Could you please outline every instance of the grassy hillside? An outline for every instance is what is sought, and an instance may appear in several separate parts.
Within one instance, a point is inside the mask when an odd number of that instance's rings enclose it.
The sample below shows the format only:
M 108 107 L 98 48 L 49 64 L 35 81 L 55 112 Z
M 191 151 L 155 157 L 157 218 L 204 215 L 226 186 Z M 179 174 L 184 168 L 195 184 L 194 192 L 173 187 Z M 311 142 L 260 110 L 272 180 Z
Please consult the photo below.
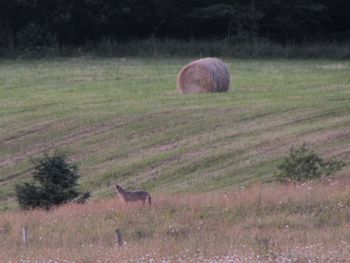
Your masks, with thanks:
M 82 190 L 92 190 L 96 198 L 113 194 L 110 185 L 117 182 L 129 189 L 144 188 L 153 192 L 200 192 L 240 185 L 256 180 L 269 180 L 275 172 L 276 165 L 292 146 L 306 142 L 324 157 L 334 156 L 349 162 L 350 158 L 350 61 L 303 60 L 246 60 L 224 59 L 229 64 L 232 76 L 232 88 L 230 93 L 180 96 L 176 89 L 176 76 L 179 70 L 192 59 L 107 59 L 77 58 L 67 59 L 28 61 L 0 61 L 0 197 L 2 204 L 13 204 L 13 184 L 27 179 L 30 174 L 30 158 L 40 155 L 45 151 L 56 149 L 67 151 L 70 157 L 80 165 Z M 342 173 L 349 174 L 350 166 L 346 166 Z

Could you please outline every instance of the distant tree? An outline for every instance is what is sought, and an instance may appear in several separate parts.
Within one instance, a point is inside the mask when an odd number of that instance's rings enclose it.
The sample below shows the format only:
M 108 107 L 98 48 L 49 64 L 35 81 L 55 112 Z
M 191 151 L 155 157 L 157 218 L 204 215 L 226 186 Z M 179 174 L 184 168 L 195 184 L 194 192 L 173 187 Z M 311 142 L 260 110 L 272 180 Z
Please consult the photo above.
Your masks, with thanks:
M 233 25 L 235 23 L 237 28 L 240 28 L 240 20 L 239 11 L 231 5 L 227 4 L 215 4 L 207 6 L 195 8 L 189 15 L 189 18 L 202 22 L 196 27 L 200 30 L 200 28 L 205 28 L 207 32 L 211 27 L 212 33 L 217 33 L 218 30 L 222 34 L 224 34 L 230 38 Z M 212 27 L 215 26 L 215 28 Z M 236 30 L 239 31 L 239 29 Z
M 188 16 L 195 19 L 205 24 L 205 29 L 212 28 L 212 32 L 217 34 L 218 32 L 226 37 L 237 37 L 239 38 L 244 36 L 252 38 L 256 37 L 259 32 L 258 22 L 264 17 L 259 3 L 254 0 L 251 1 L 237 2 L 230 4 L 229 3 L 225 4 L 212 4 L 207 6 L 195 8 Z
M 350 0 L 322 0 L 322 2 L 327 8 L 327 17 L 326 24 L 323 25 L 327 31 L 327 37 L 331 40 L 337 39 L 342 41 L 350 39 L 350 18 L 349 14 L 350 6 Z
M 314 0 L 277 0 L 268 2 L 264 6 L 264 12 L 266 15 L 266 20 L 262 22 L 263 26 L 271 33 L 274 38 L 284 41 L 301 41 L 313 39 L 317 37 L 321 37 L 325 25 L 329 22 L 328 19 L 327 6 L 322 1 Z
M 16 193 L 19 204 L 23 209 L 29 209 L 39 207 L 48 209 L 55 206 L 68 202 L 78 197 L 79 193 L 77 190 L 77 182 L 79 178 L 78 169 L 77 165 L 68 161 L 66 155 L 62 153 L 56 153 L 51 156 L 47 154 L 40 158 L 33 160 L 32 162 L 34 166 L 33 175 L 34 182 L 16 185 Z
M 23 9 L 24 1 L 18 0 L 8 1 L 10 0 L 0 0 L 0 30 L 4 32 L 3 35 L 5 35 L 7 48 L 10 53 L 14 53 L 16 46 L 16 32 L 23 17 L 19 16 L 19 15 Z
M 297 42 L 321 40 L 350 40 L 350 17 L 348 13 L 350 6 L 350 0 L 261 0 L 224 0 L 220 1 L 208 0 L 65 0 L 0 0 L 0 50 L 2 54 L 15 53 L 16 49 L 28 50 L 26 45 L 40 48 L 43 42 L 56 47 L 93 45 L 103 39 L 122 40 L 146 38 L 155 36 L 161 38 L 221 38 L 225 37 L 234 38 L 252 38 L 261 37 L 280 42 Z
M 189 10 L 191 9 L 191 1 L 185 0 L 154 0 L 154 26 L 151 33 L 153 37 L 157 36 L 164 37 L 171 37 L 175 36 L 180 37 L 191 36 L 193 33 L 193 26 L 187 23 Z
M 6 48 L 10 53 L 14 53 L 17 49 L 18 43 L 22 41 L 22 46 L 24 46 L 25 42 L 23 38 L 23 34 L 24 33 L 27 39 L 30 38 L 29 45 L 31 45 L 39 39 L 43 37 L 42 33 L 39 37 L 33 28 L 33 24 L 36 29 L 43 28 L 47 29 L 47 24 L 50 17 L 45 15 L 45 9 L 43 4 L 45 0 L 41 1 L 35 0 L 0 0 L 0 36 L 2 35 L 6 40 Z M 19 37 L 19 35 L 18 35 L 22 33 L 22 36 Z

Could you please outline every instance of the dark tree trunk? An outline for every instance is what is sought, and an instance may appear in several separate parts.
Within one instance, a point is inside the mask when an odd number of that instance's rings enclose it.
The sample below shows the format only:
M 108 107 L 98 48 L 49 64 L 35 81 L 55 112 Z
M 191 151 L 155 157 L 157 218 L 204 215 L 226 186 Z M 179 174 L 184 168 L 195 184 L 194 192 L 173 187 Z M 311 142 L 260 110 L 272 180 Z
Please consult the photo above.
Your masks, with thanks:
M 256 17 L 255 10 L 256 12 L 255 4 L 254 0 L 252 0 L 251 3 L 251 9 L 250 7 L 251 15 L 251 20 L 250 31 L 250 35 L 252 39 L 255 39 L 257 35 L 257 26 L 256 19 L 255 15 Z
M 11 22 L 6 22 L 5 25 L 5 29 L 7 41 L 7 47 L 10 55 L 13 55 L 15 53 L 16 47 L 16 41 L 15 34 L 16 36 L 15 30 Z

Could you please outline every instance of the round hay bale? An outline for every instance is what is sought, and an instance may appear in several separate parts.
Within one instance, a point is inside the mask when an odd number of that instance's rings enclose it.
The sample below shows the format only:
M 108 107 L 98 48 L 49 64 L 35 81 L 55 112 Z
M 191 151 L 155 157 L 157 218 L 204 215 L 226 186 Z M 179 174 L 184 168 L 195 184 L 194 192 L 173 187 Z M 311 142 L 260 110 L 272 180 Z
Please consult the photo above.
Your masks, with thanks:
M 177 79 L 177 86 L 179 91 L 184 94 L 193 93 L 216 92 L 224 92 L 228 91 L 230 82 L 230 76 L 228 68 L 222 61 L 217 58 L 205 58 L 198 60 L 194 61 L 184 67 L 180 72 Z

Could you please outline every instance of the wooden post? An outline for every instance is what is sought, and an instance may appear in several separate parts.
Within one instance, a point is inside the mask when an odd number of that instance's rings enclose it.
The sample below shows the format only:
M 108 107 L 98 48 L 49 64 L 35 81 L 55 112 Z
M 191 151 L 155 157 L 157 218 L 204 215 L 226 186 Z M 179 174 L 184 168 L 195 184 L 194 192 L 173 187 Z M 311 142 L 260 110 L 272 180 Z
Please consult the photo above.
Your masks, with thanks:
M 24 226 L 22 230 L 22 242 L 24 246 L 27 246 L 28 240 L 28 227 L 26 226 Z
M 120 247 L 124 246 L 123 245 L 122 235 L 121 234 L 120 229 L 116 229 L 115 231 L 116 233 L 116 237 L 117 245 Z

